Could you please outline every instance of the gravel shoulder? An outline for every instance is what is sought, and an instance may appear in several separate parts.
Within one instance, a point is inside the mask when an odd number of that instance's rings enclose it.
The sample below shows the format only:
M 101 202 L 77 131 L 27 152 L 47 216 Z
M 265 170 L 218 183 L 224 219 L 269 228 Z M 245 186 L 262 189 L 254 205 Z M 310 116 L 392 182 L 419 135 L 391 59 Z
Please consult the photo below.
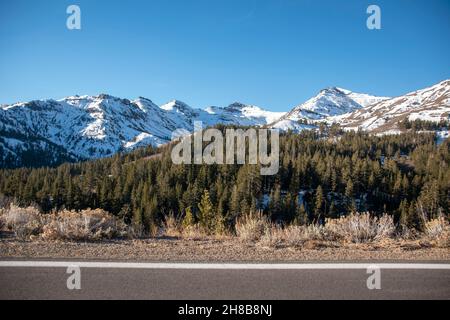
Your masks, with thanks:
M 434 247 L 418 241 L 402 242 L 391 241 L 386 243 L 368 244 L 327 244 L 311 241 L 298 248 L 286 247 L 270 248 L 252 243 L 244 243 L 235 238 L 190 240 L 171 238 L 163 238 L 140 240 L 121 240 L 97 242 L 61 242 L 35 241 L 22 241 L 12 238 L 2 238 L 0 242 L 0 259 L 74 259 L 107 260 L 175 262 L 240 262 L 277 262 L 284 261 L 288 262 L 303 261 L 352 261 L 379 260 L 387 261 L 391 260 L 418 261 L 450 261 L 450 247 Z

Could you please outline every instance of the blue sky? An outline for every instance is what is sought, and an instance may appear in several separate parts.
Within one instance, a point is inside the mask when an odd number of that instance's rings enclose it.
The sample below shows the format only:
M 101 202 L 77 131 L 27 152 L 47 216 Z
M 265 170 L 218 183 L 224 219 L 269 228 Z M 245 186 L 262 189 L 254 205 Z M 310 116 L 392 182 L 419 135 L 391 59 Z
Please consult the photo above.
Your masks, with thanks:
M 67 95 L 108 93 L 125 98 L 147 97 L 160 104 L 176 98 L 196 107 L 212 105 L 224 106 L 235 101 L 254 104 L 276 111 L 285 111 L 313 96 L 323 87 L 338 86 L 356 91 L 388 96 L 398 95 L 433 84 L 450 77 L 450 0 L 389 0 L 385 1 L 343 0 L 140 0 L 117 1 L 97 0 L 0 0 L 0 104 L 47 98 L 61 98 Z M 72 32 L 66 28 L 66 7 L 71 4 L 79 4 L 82 14 L 82 30 Z M 366 25 L 366 10 L 369 4 L 378 4 L 382 11 L 382 30 L 367 30 Z

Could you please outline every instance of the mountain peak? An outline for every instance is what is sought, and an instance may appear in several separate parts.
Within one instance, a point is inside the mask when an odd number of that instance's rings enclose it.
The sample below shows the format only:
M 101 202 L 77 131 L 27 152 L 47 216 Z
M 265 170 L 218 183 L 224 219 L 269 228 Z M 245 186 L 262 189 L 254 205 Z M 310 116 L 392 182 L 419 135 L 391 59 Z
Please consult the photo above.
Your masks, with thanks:
M 229 111 L 235 111 L 239 112 L 240 111 L 246 107 L 247 107 L 247 105 L 239 102 L 233 102 L 233 103 L 224 108 L 225 109 Z
M 153 103 L 153 101 L 152 100 L 142 96 L 139 96 L 137 100 L 149 102 Z
M 97 97 L 97 98 L 102 99 L 110 99 L 114 98 L 113 96 L 105 93 L 100 93 Z
M 408 93 L 404 95 L 392 98 L 386 98 L 375 103 L 371 104 L 364 108 L 343 116 L 338 120 L 342 125 L 349 128 L 357 128 L 376 133 L 399 132 L 399 123 L 404 120 L 408 120 L 412 121 L 418 119 L 435 122 L 450 119 L 450 80 L 445 80 L 435 85 Z
M 323 89 L 314 97 L 302 104 L 297 106 L 284 116 L 279 119 L 274 125 L 276 127 L 285 128 L 300 128 L 296 123 L 301 120 L 305 120 L 314 122 L 319 121 L 323 121 L 331 117 L 339 116 L 350 113 L 375 103 L 388 99 L 388 98 L 372 96 L 367 94 L 355 93 L 349 90 L 338 87 L 330 87 Z
M 324 89 L 323 89 L 318 93 L 321 94 L 346 94 L 345 91 L 347 91 L 347 90 L 336 87 L 329 87 Z
M 94 99 L 105 100 L 122 101 L 122 100 L 126 101 L 126 100 L 130 101 L 127 99 L 123 99 L 119 97 L 114 96 L 106 93 L 101 93 L 98 95 L 93 97 Z
M 192 110 L 192 107 L 182 101 L 178 100 L 173 100 L 161 106 L 161 109 L 163 109 L 167 111 L 177 110 L 181 111 Z
M 207 126 L 222 124 L 250 126 L 268 125 L 273 128 L 300 130 L 317 128 L 317 123 L 325 121 L 329 123 L 336 122 L 349 129 L 362 129 L 367 131 L 383 133 L 398 129 L 398 122 L 404 119 L 412 120 L 417 119 L 436 121 L 449 118 L 450 110 L 450 80 L 447 79 L 433 86 L 419 90 L 394 98 L 378 97 L 352 91 L 338 87 L 332 87 L 321 90 L 316 96 L 292 109 L 289 113 L 273 112 L 267 111 L 256 106 L 235 102 L 224 108 L 210 107 L 206 110 L 193 108 L 178 99 L 161 106 L 156 105 L 149 99 L 141 97 L 131 102 L 105 93 L 94 96 L 81 96 L 77 95 L 58 100 L 40 100 L 0 106 L 0 127 L 5 134 L 0 137 L 0 149 L 4 150 L 3 158 L 25 151 L 39 150 L 56 147 L 54 156 L 55 160 L 61 150 L 76 160 L 109 156 L 117 152 L 130 150 L 139 146 L 152 145 L 156 146 L 169 142 L 173 131 L 182 128 L 192 132 L 195 121 L 201 121 Z

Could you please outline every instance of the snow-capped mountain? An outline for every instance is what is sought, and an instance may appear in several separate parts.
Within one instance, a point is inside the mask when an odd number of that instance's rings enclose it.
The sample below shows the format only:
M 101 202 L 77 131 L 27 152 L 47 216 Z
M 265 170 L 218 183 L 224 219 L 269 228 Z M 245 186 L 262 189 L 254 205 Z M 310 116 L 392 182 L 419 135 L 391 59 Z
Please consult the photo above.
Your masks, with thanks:
M 206 108 L 206 112 L 208 113 L 208 117 L 213 119 L 214 123 L 236 124 L 245 126 L 264 125 L 271 123 L 275 121 L 286 113 L 280 112 L 273 112 L 267 111 L 256 106 L 251 105 L 247 105 L 237 102 L 236 102 L 224 108 L 215 107 L 213 106 Z
M 196 109 L 192 108 L 183 102 L 176 100 L 174 100 L 160 107 L 162 109 L 168 112 L 171 119 L 176 119 L 179 124 L 186 125 L 179 127 L 192 130 L 194 121 L 202 121 L 204 126 L 211 126 L 219 123 L 223 124 L 227 124 L 247 126 L 259 126 L 268 124 L 278 119 L 286 113 L 280 112 L 275 112 L 267 111 L 256 106 L 243 104 L 238 102 L 233 103 L 224 108 L 214 106 L 210 106 L 205 109 Z
M 318 95 L 310 99 L 304 103 L 294 108 L 288 113 L 280 118 L 278 121 L 273 124 L 273 127 L 285 130 L 289 129 L 294 130 L 308 129 L 313 127 L 312 123 L 320 121 L 324 121 L 330 117 L 347 114 L 365 107 L 371 104 L 389 99 L 390 98 L 372 96 L 367 94 L 357 93 L 342 88 L 332 87 L 320 91 Z M 303 123 L 308 121 L 309 125 Z
M 450 80 L 445 80 L 433 86 L 420 90 L 409 93 L 405 95 L 377 102 L 366 107 L 344 115 L 328 118 L 328 122 L 336 122 L 349 129 L 357 130 L 360 129 L 371 132 L 378 133 L 398 132 L 398 125 L 401 121 L 406 119 L 411 120 L 419 119 L 437 122 L 450 119 Z
M 418 119 L 436 122 L 450 119 L 450 80 L 445 80 L 431 87 L 409 93 L 405 95 L 393 98 L 372 96 L 368 94 L 357 93 L 344 89 L 335 87 L 322 90 L 317 96 L 296 107 L 271 125 L 276 129 L 298 131 L 317 128 L 317 123 L 324 122 L 329 124 L 338 123 L 348 130 L 362 130 L 375 133 L 395 133 L 399 131 L 398 124 L 405 119 L 413 120 Z
M 398 123 L 405 119 L 413 120 L 418 119 L 435 121 L 450 120 L 450 80 L 445 80 L 431 87 L 393 98 L 380 97 L 358 93 L 335 87 L 322 90 L 317 96 L 297 106 L 287 113 L 271 112 L 252 105 L 248 105 L 236 102 L 224 108 L 211 106 L 204 109 L 194 108 L 176 99 L 159 107 L 149 99 L 141 97 L 132 101 L 103 94 L 96 96 L 73 96 L 58 100 L 44 100 L 0 106 L 0 168 L 7 167 L 56 165 L 62 162 L 89 159 L 110 156 L 118 152 L 131 150 L 138 147 L 149 145 L 157 146 L 169 142 L 173 133 L 180 129 L 192 132 L 195 121 L 202 121 L 204 127 L 219 124 L 225 124 L 249 126 L 263 126 L 281 129 L 298 131 L 317 128 L 318 123 L 338 123 L 348 130 L 362 129 L 374 133 L 398 132 Z
M 3 106 L 0 107 L 0 167 L 10 166 L 33 165 L 33 155 L 46 155 L 44 163 L 52 165 L 64 161 L 71 161 L 111 156 L 117 152 L 130 150 L 137 147 L 148 145 L 158 146 L 170 141 L 173 132 L 179 129 L 193 131 L 194 121 L 202 121 L 206 127 L 217 123 L 255 126 L 265 125 L 284 114 L 266 111 L 258 107 L 235 103 L 225 108 L 210 107 L 205 110 L 192 108 L 183 102 L 175 100 L 160 107 L 148 99 L 141 97 L 133 101 L 102 94 L 98 96 L 73 96 L 58 100 L 34 101 Z

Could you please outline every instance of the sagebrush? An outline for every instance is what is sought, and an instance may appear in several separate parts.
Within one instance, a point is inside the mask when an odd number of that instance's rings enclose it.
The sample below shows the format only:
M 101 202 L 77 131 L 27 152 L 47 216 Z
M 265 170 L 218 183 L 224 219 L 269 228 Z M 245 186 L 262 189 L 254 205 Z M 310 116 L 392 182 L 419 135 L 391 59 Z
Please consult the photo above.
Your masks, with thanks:
M 43 228 L 42 238 L 52 240 L 60 239 L 65 240 L 94 240 L 109 239 L 127 236 L 127 227 L 124 223 L 105 211 L 100 209 L 92 210 L 89 209 L 77 212 L 65 210 L 56 214 L 51 215 L 51 218 L 47 224 Z
M 448 221 L 449 220 L 442 216 L 435 219 L 429 221 L 425 223 L 425 233 L 429 238 L 434 239 L 438 239 L 444 237 L 449 237 L 450 235 L 450 225 Z
M 245 215 L 237 219 L 235 226 L 236 234 L 238 237 L 245 241 L 256 241 L 260 239 L 272 226 L 267 217 L 266 217 L 261 213 L 257 213 L 255 214 L 251 214 Z
M 357 243 L 361 243 L 390 238 L 394 236 L 396 229 L 394 222 L 393 217 L 385 214 L 380 217 L 376 217 L 372 216 L 368 213 L 359 214 L 353 214 L 337 219 L 327 219 L 325 226 L 327 236 L 328 236 L 333 240 L 342 240 Z
M 7 228 L 14 231 L 17 237 L 22 239 L 26 239 L 32 236 L 39 235 L 42 231 L 43 224 L 44 222 L 44 218 L 36 207 L 32 207 L 22 208 L 12 203 L 9 208 L 4 210 L 3 216 L 3 220 Z
M 443 216 L 426 221 L 423 233 L 406 228 L 403 224 L 396 225 L 392 216 L 388 215 L 375 216 L 368 213 L 357 213 L 336 219 L 326 219 L 324 224 L 294 225 L 276 224 L 260 211 L 254 214 L 242 215 L 236 219 L 234 227 L 235 236 L 242 242 L 253 243 L 263 246 L 274 247 L 282 246 L 291 247 L 303 247 L 306 242 L 347 243 L 361 243 L 378 242 L 390 239 L 401 239 L 405 240 L 422 239 L 429 241 L 436 240 L 435 243 L 446 246 L 450 243 L 450 225 L 448 219 Z M 43 215 L 37 207 L 30 207 L 22 208 L 12 203 L 8 208 L 0 209 L 0 229 L 5 228 L 14 231 L 18 238 L 26 240 L 38 238 L 45 240 L 95 241 L 106 239 L 125 238 L 141 238 L 159 236 L 165 236 L 189 239 L 205 239 L 209 237 L 219 238 L 232 236 L 233 232 L 216 231 L 213 235 L 200 224 L 193 221 L 186 223 L 185 219 L 171 215 L 167 216 L 162 226 L 153 225 L 156 231 L 150 233 L 137 225 L 131 224 L 127 225 L 124 221 L 101 209 L 76 211 L 64 210 Z

